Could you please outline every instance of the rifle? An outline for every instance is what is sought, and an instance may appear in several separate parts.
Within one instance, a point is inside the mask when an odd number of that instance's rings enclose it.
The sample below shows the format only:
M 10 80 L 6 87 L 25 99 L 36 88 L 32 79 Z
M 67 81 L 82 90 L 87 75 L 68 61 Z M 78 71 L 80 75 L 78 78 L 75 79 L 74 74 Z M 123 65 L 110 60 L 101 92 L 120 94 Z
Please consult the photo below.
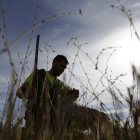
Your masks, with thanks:
M 39 41 L 40 35 L 38 35 L 36 41 L 36 47 L 35 56 L 34 69 L 33 74 L 32 87 L 35 87 L 38 91 L 38 72 L 37 68 L 38 62 L 38 55 L 39 45 Z M 32 102 L 32 116 L 33 114 L 35 119 L 37 108 L 36 109 L 37 102 L 37 96 L 35 97 L 32 99 L 31 98 Z
M 36 107 L 37 97 L 33 97 L 35 98 L 30 98 L 30 99 L 27 111 L 27 115 L 28 119 L 25 120 L 27 121 L 26 124 L 27 124 L 26 127 L 27 127 L 29 131 L 27 132 L 32 131 L 33 126 L 32 125 L 34 120 L 33 115 L 35 115 L 34 112 L 36 112 Z M 34 69 L 33 73 L 32 86 L 36 88 L 37 90 L 38 88 L 38 72 L 37 68 L 38 60 L 38 55 L 39 45 L 39 41 L 40 35 L 38 35 L 36 41 L 36 47 L 35 56 Z

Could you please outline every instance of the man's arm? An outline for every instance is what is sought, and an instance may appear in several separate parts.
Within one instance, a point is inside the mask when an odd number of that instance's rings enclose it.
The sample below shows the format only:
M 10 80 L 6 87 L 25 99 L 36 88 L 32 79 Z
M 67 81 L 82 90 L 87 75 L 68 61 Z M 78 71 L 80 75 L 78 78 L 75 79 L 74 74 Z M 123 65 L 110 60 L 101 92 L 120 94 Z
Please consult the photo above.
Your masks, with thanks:
M 17 90 L 16 95 L 18 97 L 21 99 L 26 99 L 27 101 L 27 99 L 35 97 L 37 95 L 37 91 L 36 88 L 29 86 L 30 85 L 26 82 Z

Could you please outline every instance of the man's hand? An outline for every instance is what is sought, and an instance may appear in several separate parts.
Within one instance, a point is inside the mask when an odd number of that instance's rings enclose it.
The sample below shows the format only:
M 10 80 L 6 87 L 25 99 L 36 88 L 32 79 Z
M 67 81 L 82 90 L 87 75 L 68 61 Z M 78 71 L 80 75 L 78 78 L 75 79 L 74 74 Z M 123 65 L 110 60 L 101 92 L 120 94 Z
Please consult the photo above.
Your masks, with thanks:
M 75 101 L 79 96 L 79 90 L 75 89 L 73 89 L 73 93 Z
M 33 87 L 30 87 L 26 81 L 17 91 L 16 94 L 20 99 L 26 99 L 33 98 L 37 96 L 37 89 Z
M 37 91 L 35 87 L 30 87 L 26 81 L 22 86 L 22 90 L 24 93 L 28 93 L 28 95 L 26 95 L 30 98 L 33 98 L 37 96 Z

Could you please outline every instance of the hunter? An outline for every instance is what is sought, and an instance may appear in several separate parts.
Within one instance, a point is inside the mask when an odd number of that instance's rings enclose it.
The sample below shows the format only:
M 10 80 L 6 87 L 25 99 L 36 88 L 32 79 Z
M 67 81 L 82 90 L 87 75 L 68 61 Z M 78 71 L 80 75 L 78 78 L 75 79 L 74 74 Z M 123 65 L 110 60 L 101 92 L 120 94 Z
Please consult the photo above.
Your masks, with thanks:
M 55 103 L 55 86 L 57 82 L 60 86 L 60 90 L 59 94 L 61 97 L 61 95 L 64 91 L 66 87 L 64 83 L 58 79 L 56 78 L 59 76 L 64 72 L 67 67 L 67 66 L 69 63 L 66 57 L 62 55 L 57 55 L 53 60 L 52 64 L 52 68 L 48 71 L 47 72 L 43 69 L 37 70 L 38 73 L 36 77 L 37 85 L 38 85 L 37 87 L 33 87 L 32 84 L 33 73 L 31 73 L 29 77 L 27 77 L 25 81 L 21 87 L 17 90 L 16 95 L 21 99 L 25 99 L 29 101 L 29 100 L 37 97 L 37 101 L 36 103 L 37 105 L 40 101 L 40 97 L 42 92 L 43 86 L 43 82 L 45 78 L 46 74 L 47 74 L 49 81 L 49 91 L 50 99 L 53 105 L 52 105 L 50 110 L 51 118 L 51 122 L 50 126 L 53 131 L 55 130 L 53 121 L 55 117 L 55 115 L 53 107 Z M 72 93 L 75 101 L 79 96 L 79 90 L 73 89 Z M 36 117 L 37 110 L 35 109 L 34 108 L 32 112 Z M 27 122 L 28 117 L 26 112 L 25 114 L 25 118 Z M 28 93 L 27 91 L 28 89 Z

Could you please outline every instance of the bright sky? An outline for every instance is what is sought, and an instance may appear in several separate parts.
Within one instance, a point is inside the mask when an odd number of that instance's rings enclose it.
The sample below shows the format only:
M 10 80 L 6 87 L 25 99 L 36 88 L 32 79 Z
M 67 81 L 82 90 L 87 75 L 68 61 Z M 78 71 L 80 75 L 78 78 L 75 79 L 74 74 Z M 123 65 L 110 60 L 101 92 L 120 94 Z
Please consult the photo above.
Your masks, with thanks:
M 52 0 L 39 0 L 39 7 L 36 24 L 50 17 L 64 13 L 79 13 L 79 9 L 81 9 L 83 15 L 71 15 L 55 18 L 43 24 L 34 30 L 30 47 L 28 52 L 33 51 L 29 57 L 27 65 L 29 67 L 26 71 L 22 81 L 31 73 L 33 69 L 35 48 L 36 40 L 36 36 L 40 34 L 40 49 L 43 51 L 39 53 L 39 62 L 38 69 L 47 68 L 47 51 L 44 47 L 48 44 L 52 47 L 47 47 L 49 51 L 49 70 L 51 67 L 51 63 L 54 57 L 59 54 L 65 55 L 68 59 L 70 64 L 68 67 L 72 68 L 71 64 L 73 63 L 78 49 L 72 44 L 67 45 L 67 43 L 72 37 L 77 38 L 80 44 L 88 43 L 80 48 L 96 63 L 97 62 L 96 58 L 103 49 L 110 47 L 116 47 L 114 48 L 105 50 L 100 56 L 98 62 L 98 66 L 99 70 L 95 70 L 95 66 L 87 56 L 81 51 L 79 51 L 79 57 L 91 83 L 96 95 L 100 93 L 108 84 L 107 80 L 103 77 L 104 88 L 101 81 L 96 89 L 96 86 L 105 71 L 107 62 L 108 60 L 108 71 L 107 69 L 108 78 L 114 79 L 121 74 L 127 74 L 119 79 L 122 80 L 127 86 L 131 86 L 132 82 L 131 67 L 131 63 L 135 63 L 139 68 L 140 48 L 140 43 L 136 37 L 132 25 L 130 29 L 130 23 L 129 21 L 122 11 L 116 8 L 115 9 L 111 8 L 111 5 L 119 5 L 117 0 L 58 0 L 60 1 Z M 38 1 L 36 0 L 0 0 L 5 13 L 7 34 L 9 44 L 15 39 L 33 26 L 37 9 Z M 8 89 L 8 85 L 7 78 L 10 83 L 11 69 L 7 52 L 0 55 L 0 93 L 0 111 L 2 111 L 4 102 L 6 98 L 6 93 Z M 19 61 L 23 63 L 29 42 L 31 34 L 31 32 L 16 42 L 10 48 L 11 56 L 13 60 L 18 76 L 20 76 L 22 66 Z M 133 0 L 124 0 L 120 1 L 125 8 L 130 11 L 137 31 L 140 31 L 140 22 L 139 18 L 140 10 L 140 4 L 139 0 L 131 1 Z M 77 56 L 73 71 L 80 79 L 85 86 L 87 86 L 88 82 L 87 78 L 79 61 Z M 114 113 L 114 108 L 112 104 L 112 98 L 106 90 L 98 98 Z M 73 87 L 80 90 L 80 97 L 83 93 L 79 83 L 73 76 L 70 85 L 73 85 Z M 123 84 L 117 81 L 115 85 L 127 96 L 127 89 Z M 5 36 L 4 29 L 4 24 L 2 12 L 0 12 L 0 26 L 2 34 Z M 65 72 L 66 76 L 66 83 L 68 83 L 70 75 L 68 68 Z M 87 106 L 97 108 L 97 103 L 95 99 L 94 101 Z M 4 48 L 3 40 L 1 34 L 0 41 L 0 51 Z M 87 95 L 87 102 L 91 96 L 91 94 L 88 90 Z M 81 99 L 78 103 L 82 104 L 84 99 Z M 63 74 L 59 79 L 63 80 Z M 92 88 L 88 85 L 89 88 L 92 92 Z M 122 105 L 120 113 L 124 107 Z M 93 94 L 92 99 L 95 98 Z M 55 52 L 51 51 L 52 48 Z M 123 99 L 119 98 L 122 102 Z M 132 37 L 130 36 L 132 31 Z

